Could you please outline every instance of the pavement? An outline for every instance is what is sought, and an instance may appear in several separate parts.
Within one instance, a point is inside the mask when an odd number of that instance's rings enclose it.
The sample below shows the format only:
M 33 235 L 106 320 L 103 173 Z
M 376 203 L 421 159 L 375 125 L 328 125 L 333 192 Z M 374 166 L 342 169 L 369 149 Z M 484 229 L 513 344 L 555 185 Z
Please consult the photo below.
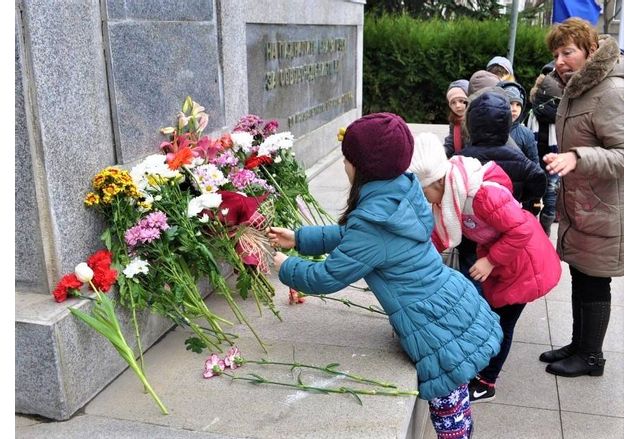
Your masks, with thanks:
M 184 349 L 185 330 L 176 327 L 146 351 L 144 358 L 150 382 L 169 410 L 169 415 L 162 415 L 129 369 L 124 372 L 68 421 L 58 422 L 34 416 L 15 414 L 15 437 L 32 439 L 81 438 L 180 438 L 191 439 L 284 438 L 397 438 L 432 439 L 436 437 L 426 414 L 426 405 L 412 396 L 362 396 L 362 406 L 350 395 L 324 395 L 271 385 L 257 385 L 220 376 L 206 381 L 201 375 L 206 353 L 196 354 Z M 570 276 L 567 265 L 563 263 L 563 275 L 557 287 L 545 297 L 527 305 L 516 327 L 512 348 L 497 384 L 495 400 L 471 405 L 475 426 L 474 439 L 531 438 L 539 439 L 624 438 L 624 278 L 613 278 L 611 318 L 603 349 L 607 361 L 603 377 L 562 378 L 547 374 L 538 357 L 541 352 L 569 343 L 571 334 Z M 246 325 L 233 326 L 243 356 L 254 359 L 267 358 L 273 361 L 295 361 L 319 365 L 338 362 L 342 371 L 393 382 L 403 389 L 416 389 L 415 371 L 394 337 L 386 317 L 336 302 L 307 298 L 305 304 L 289 305 L 287 289 L 271 276 L 276 292 L 275 300 L 282 317 L 280 322 L 264 307 L 260 312 L 251 299 L 241 303 L 241 307 L 266 345 L 268 353 L 263 352 Z M 348 184 L 338 149 L 309 170 L 310 188 L 316 198 L 334 217 L 338 216 L 348 193 Z M 232 372 L 239 377 L 254 373 L 288 383 L 295 377 L 287 367 L 248 364 Z M 358 386 L 344 379 L 304 370 L 300 375 L 305 384 L 321 387 Z M 372 294 L 358 290 L 359 283 L 334 295 L 365 305 L 377 304 Z M 230 317 L 219 296 L 212 294 L 205 299 L 211 308 L 223 316 Z M 413 131 L 432 131 L 443 138 L 447 127 L 409 124 Z M 553 224 L 551 240 L 555 243 L 557 224 Z

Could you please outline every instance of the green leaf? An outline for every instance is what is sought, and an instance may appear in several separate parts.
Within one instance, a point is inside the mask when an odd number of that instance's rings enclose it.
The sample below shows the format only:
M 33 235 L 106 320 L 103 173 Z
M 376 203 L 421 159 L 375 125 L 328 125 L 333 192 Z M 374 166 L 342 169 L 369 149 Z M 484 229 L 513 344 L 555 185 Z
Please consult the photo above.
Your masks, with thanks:
M 206 347 L 206 345 L 200 338 L 196 337 L 192 337 L 185 340 L 186 349 L 191 351 L 195 353 L 202 353 Z
M 100 237 L 103 242 L 104 242 L 105 246 L 108 250 L 111 250 L 111 244 L 112 246 L 111 237 L 111 233 L 110 229 L 107 228 L 101 235 Z

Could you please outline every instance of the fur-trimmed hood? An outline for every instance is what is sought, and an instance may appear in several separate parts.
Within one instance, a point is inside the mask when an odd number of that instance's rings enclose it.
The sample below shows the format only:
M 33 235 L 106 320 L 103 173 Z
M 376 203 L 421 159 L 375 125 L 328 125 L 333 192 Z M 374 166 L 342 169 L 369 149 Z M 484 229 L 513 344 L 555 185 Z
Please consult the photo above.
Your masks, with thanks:
M 564 89 L 564 96 L 568 98 L 576 98 L 592 88 L 609 75 L 614 76 L 624 77 L 624 73 L 623 62 L 620 58 L 620 50 L 616 40 L 612 37 L 608 35 L 601 35 L 598 48 L 589 59 L 587 59 L 584 66 L 570 78 Z M 562 80 L 554 69 L 552 74 L 562 85 Z

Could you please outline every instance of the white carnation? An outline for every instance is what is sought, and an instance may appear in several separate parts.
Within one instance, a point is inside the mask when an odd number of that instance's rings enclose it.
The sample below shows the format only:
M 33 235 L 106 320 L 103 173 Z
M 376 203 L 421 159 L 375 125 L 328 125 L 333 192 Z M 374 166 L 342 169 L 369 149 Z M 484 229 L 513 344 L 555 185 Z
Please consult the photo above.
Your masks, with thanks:
M 246 132 L 234 132 L 230 134 L 234 147 L 235 152 L 239 148 L 247 154 L 251 153 L 253 140 L 254 140 L 252 135 Z

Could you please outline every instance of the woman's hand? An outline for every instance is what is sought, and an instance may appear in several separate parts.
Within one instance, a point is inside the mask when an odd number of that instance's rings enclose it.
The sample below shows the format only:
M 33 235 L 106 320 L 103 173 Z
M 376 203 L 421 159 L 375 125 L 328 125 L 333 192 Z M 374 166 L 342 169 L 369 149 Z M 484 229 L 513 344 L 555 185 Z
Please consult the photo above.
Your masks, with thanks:
M 551 153 L 547 154 L 543 157 L 543 161 L 547 163 L 546 170 L 551 174 L 557 174 L 561 177 L 567 174 L 575 169 L 577 164 L 577 154 L 571 150 L 570 152 L 558 154 L 556 153 Z
M 272 246 L 281 248 L 290 249 L 295 247 L 295 235 L 294 231 L 285 228 L 277 227 L 269 227 L 267 231 L 267 236 Z
M 489 261 L 487 257 L 483 257 L 478 259 L 474 265 L 470 268 L 469 272 L 472 278 L 477 281 L 484 282 L 490 274 L 494 268 L 494 265 Z
M 279 273 L 280 269 L 281 266 L 288 257 L 288 256 L 284 254 L 281 252 L 276 252 L 274 255 L 274 267 L 275 271 Z

